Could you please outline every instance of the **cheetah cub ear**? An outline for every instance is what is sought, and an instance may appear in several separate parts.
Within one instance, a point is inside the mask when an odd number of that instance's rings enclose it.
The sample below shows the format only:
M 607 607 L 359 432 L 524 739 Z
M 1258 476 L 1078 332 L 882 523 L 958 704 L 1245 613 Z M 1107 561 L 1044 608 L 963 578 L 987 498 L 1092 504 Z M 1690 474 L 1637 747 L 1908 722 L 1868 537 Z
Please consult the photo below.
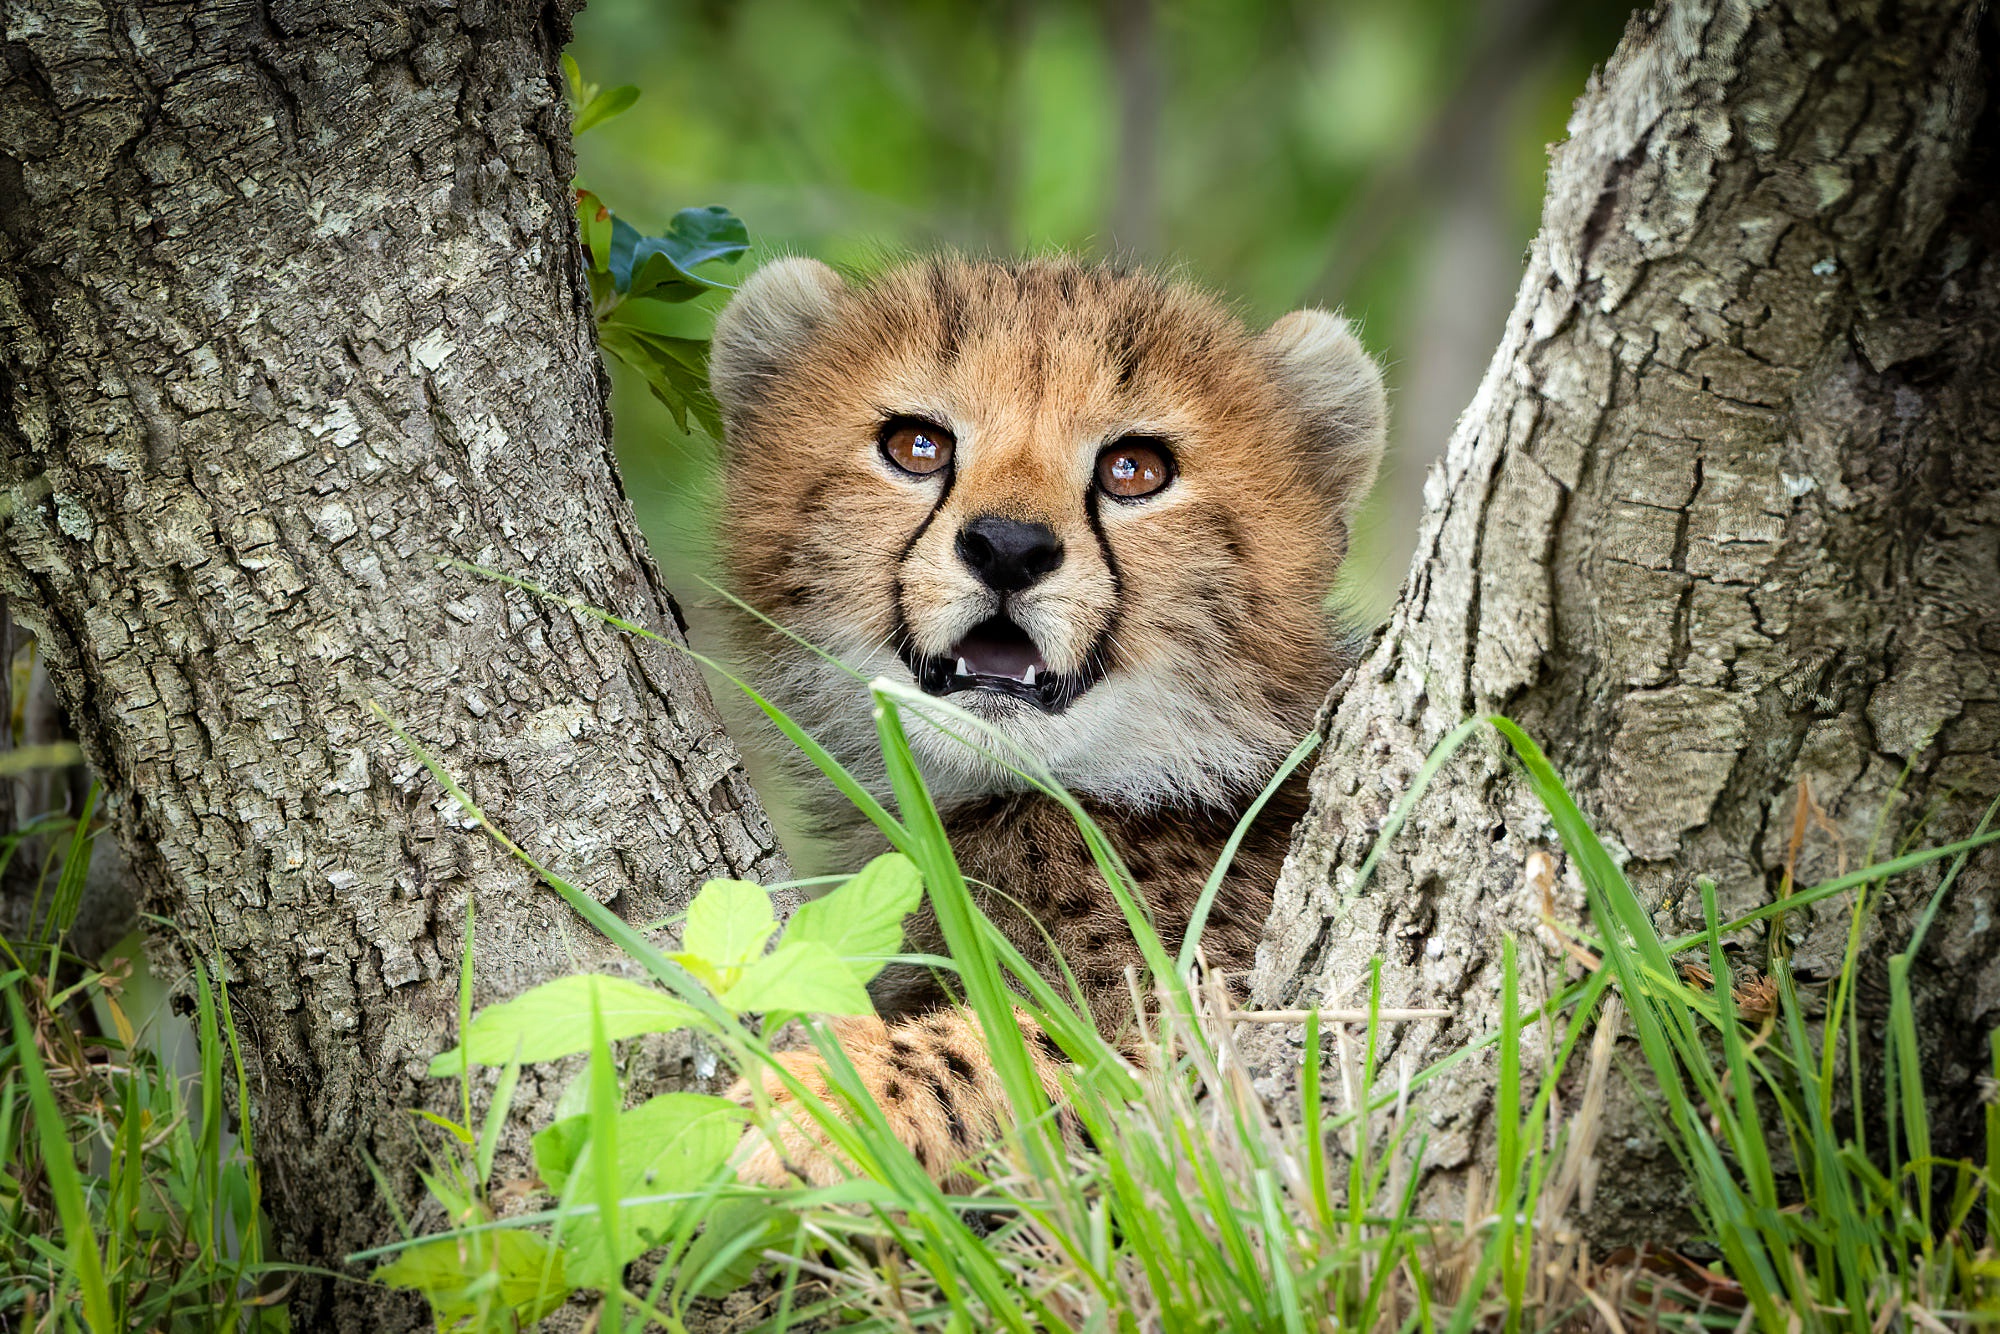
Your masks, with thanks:
M 1386 442 L 1387 404 L 1381 369 L 1363 348 L 1346 319 L 1319 309 L 1302 309 L 1279 318 L 1256 342 L 1305 421 L 1311 471 L 1317 482 L 1345 519 L 1353 514 L 1371 489 Z
M 748 279 L 718 317 L 711 345 L 709 368 L 711 386 L 732 431 L 833 316 L 845 286 L 833 269 L 816 260 L 795 257 L 777 260 L 762 266 Z

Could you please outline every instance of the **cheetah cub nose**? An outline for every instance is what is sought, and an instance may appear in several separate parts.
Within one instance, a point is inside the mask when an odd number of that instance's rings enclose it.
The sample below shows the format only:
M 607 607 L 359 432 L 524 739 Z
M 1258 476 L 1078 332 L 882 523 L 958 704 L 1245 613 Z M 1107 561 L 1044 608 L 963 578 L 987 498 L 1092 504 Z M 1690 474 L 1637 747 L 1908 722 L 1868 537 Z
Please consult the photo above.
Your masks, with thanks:
M 955 546 L 960 557 L 981 581 L 999 593 L 1022 591 L 1056 569 L 1063 560 L 1063 547 L 1053 531 L 1044 524 L 987 515 L 973 518 L 960 533 Z

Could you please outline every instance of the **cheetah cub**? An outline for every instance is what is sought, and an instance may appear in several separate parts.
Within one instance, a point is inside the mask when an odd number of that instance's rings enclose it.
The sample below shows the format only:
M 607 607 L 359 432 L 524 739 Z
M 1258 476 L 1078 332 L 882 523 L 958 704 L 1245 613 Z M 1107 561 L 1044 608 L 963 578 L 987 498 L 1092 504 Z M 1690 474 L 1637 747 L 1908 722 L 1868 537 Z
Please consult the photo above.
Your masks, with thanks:
M 737 593 L 751 606 L 866 675 L 898 678 L 967 709 L 1031 752 L 1092 812 L 1137 878 L 1169 950 L 1177 949 L 1204 881 L 1241 814 L 1304 733 L 1344 662 L 1324 601 L 1384 448 L 1385 400 L 1380 372 L 1339 317 L 1303 309 L 1254 334 L 1207 294 L 1148 274 L 1054 259 L 1002 265 L 940 257 L 851 283 L 814 260 L 784 259 L 756 271 L 718 320 L 710 372 L 727 431 L 724 536 Z M 1084 986 L 1106 1036 L 1132 1017 L 1124 973 L 1140 956 L 1067 812 L 976 752 L 925 727 L 909 733 L 968 879 L 997 888 L 982 905 L 1019 950 L 1054 977 L 1056 950 Z M 890 969 L 874 986 L 882 1018 L 844 1024 L 841 1043 L 904 1140 L 933 1174 L 950 1182 L 999 1129 L 1006 1104 L 971 1015 L 947 1006 L 928 973 Z M 882 774 L 869 698 L 846 673 L 747 615 L 739 629 L 746 670 L 757 686 L 857 774 Z M 1296 778 L 1265 807 L 1213 905 L 1202 944 L 1212 967 L 1249 967 L 1304 790 Z M 840 1169 L 800 1133 L 778 1150 L 762 1141 L 741 1167 L 746 1180 L 781 1181 L 788 1161 L 823 1183 Z M 850 866 L 872 851 L 873 832 L 830 791 L 819 815 Z M 1040 1077 L 1059 1096 L 1060 1051 L 1031 1030 Z M 941 952 L 935 921 L 917 915 L 908 949 Z M 820 1094 L 816 1059 L 802 1053 L 793 1068 Z

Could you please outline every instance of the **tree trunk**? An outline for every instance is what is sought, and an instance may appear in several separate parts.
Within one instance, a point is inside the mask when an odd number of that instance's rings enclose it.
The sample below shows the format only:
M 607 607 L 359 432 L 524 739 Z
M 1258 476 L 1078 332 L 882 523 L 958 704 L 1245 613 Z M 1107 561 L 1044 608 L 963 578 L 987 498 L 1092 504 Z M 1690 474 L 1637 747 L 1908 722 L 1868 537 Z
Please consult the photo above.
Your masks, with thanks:
M 1531 933 L 1538 905 L 1521 880 L 1531 850 L 1560 851 L 1548 822 L 1490 740 L 1446 769 L 1369 884 L 1355 891 L 1356 872 L 1391 804 L 1441 734 L 1472 712 L 1504 711 L 1540 740 L 1666 930 L 1699 927 L 1696 875 L 1715 877 L 1726 915 L 1769 901 L 1782 875 L 1799 784 L 1806 784 L 1840 836 L 1807 839 L 1802 884 L 1892 852 L 1921 825 L 1924 843 L 1964 836 L 2000 785 L 2000 127 L 1989 94 L 2000 43 L 1980 4 L 1933 0 L 1886 7 L 1850 0 L 1784 6 L 1670 1 L 1628 35 L 1581 101 L 1553 163 L 1543 226 L 1496 358 L 1432 480 L 1420 548 L 1393 619 L 1341 690 L 1259 964 L 1256 991 L 1286 1006 L 1364 994 L 1370 956 L 1383 957 L 1385 1004 L 1446 1005 L 1457 1018 L 1400 1030 L 1386 1068 L 1431 1060 L 1494 1028 L 1502 932 Z M 1999 857 L 1975 857 L 1930 933 L 1914 974 L 1938 1115 L 1962 1129 L 2000 1000 Z M 1680 1171 L 1641 1125 L 1601 1174 L 1593 1222 L 1602 1234 L 1655 1233 Z M 1490 1078 L 1469 1071 L 1427 1091 L 1428 1167 L 1442 1208 L 1479 1148 L 1493 1100 Z M 1838 970 L 1849 905 L 1836 901 L 1788 920 L 1801 979 Z M 1937 882 L 1936 873 L 1894 881 L 1870 936 L 1864 996 Z M 1278 1085 L 1300 1057 L 1297 1033 L 1267 1035 L 1263 1054 Z
M 416 1144 L 404 1109 L 426 1101 L 425 1061 L 449 1041 L 468 900 L 475 900 L 480 1003 L 609 955 L 558 900 L 476 832 L 367 708 L 375 700 L 441 757 L 488 813 L 530 850 L 634 921 L 673 912 L 707 876 L 769 877 L 783 862 L 699 676 L 682 656 L 440 562 L 498 566 L 677 637 L 680 619 L 645 550 L 617 476 L 570 194 L 570 127 L 555 67 L 570 8 L 536 3 L 211 5 L 21 0 L 9 6 L 0 108 L 0 465 L 13 502 L 0 537 L 0 588 L 38 639 L 150 900 L 203 960 L 219 959 L 252 1060 L 256 1137 L 284 1258 L 327 1265 L 391 1232 L 362 1151 L 412 1203 Z M 422 1322 L 418 1304 L 351 1286 L 321 1286 L 296 1300 L 298 1328 L 387 1328 Z M 529 1075 L 523 1117 L 547 1108 Z

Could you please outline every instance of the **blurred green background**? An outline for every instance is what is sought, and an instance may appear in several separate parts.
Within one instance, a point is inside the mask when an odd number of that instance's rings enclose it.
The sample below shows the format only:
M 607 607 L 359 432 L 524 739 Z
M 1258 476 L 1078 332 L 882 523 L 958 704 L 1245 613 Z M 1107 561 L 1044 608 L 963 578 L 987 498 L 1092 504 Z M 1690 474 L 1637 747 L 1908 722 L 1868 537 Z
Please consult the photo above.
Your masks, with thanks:
M 801 253 L 860 267 L 941 245 L 995 255 L 1058 249 L 1166 264 L 1230 296 L 1254 324 L 1306 303 L 1344 308 L 1389 369 L 1394 427 L 1385 475 L 1357 533 L 1340 597 L 1357 624 L 1371 623 L 1391 606 L 1414 546 L 1423 480 L 1496 347 L 1539 213 L 1546 159 L 1591 68 L 1610 55 L 1630 7 L 1610 0 L 1013 0 L 953 4 L 890 0 L 594 0 L 577 20 L 572 51 L 589 81 L 639 86 L 638 105 L 579 140 L 579 177 L 643 232 L 658 230 L 680 207 L 721 202 L 746 219 L 756 246 L 739 273 L 771 253 Z M 714 445 L 680 433 L 635 377 L 615 367 L 616 442 L 628 488 L 669 582 L 700 623 L 701 575 L 719 568 L 706 540 Z

